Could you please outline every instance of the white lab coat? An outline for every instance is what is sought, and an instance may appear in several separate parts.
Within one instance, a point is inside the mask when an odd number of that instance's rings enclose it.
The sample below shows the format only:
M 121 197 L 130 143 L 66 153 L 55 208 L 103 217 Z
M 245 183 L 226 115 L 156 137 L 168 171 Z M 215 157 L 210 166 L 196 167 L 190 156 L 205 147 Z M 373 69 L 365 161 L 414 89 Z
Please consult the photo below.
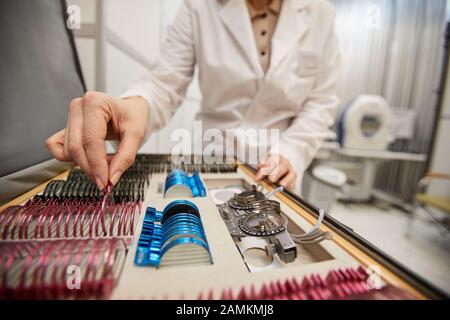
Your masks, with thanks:
M 281 138 L 277 147 L 280 153 L 287 158 L 296 169 L 299 176 L 297 190 L 302 175 L 313 159 L 334 120 L 339 101 L 336 94 L 336 86 L 340 56 L 334 30 L 334 10 L 327 0 L 284 0 L 277 26 L 272 41 L 272 52 L 269 70 L 264 74 L 259 59 L 248 11 L 245 0 L 185 0 L 170 28 L 160 56 L 147 74 L 136 82 L 124 93 L 122 97 L 141 96 L 148 100 L 150 108 L 149 133 L 153 133 L 167 124 L 181 103 L 194 74 L 194 67 L 198 64 L 200 89 L 203 96 L 202 107 L 196 118 L 203 121 L 203 129 L 214 128 L 223 130 L 231 128 L 281 129 Z

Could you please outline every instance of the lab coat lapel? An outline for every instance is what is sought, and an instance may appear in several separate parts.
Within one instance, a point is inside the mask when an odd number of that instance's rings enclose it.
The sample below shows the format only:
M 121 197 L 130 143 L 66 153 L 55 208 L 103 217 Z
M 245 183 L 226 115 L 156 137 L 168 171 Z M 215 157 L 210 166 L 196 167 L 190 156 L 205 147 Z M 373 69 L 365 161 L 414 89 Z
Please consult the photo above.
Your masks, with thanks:
M 250 19 L 247 7 L 245 0 L 225 0 L 223 6 L 220 10 L 219 14 L 223 22 L 230 32 L 232 36 L 242 49 L 249 62 L 255 70 L 263 73 L 262 69 L 260 66 L 254 37 Z
M 275 69 L 293 46 L 305 35 L 309 28 L 309 10 L 306 10 L 312 0 L 284 0 L 281 12 L 274 35 L 272 39 L 272 50 L 271 63 L 269 72 Z

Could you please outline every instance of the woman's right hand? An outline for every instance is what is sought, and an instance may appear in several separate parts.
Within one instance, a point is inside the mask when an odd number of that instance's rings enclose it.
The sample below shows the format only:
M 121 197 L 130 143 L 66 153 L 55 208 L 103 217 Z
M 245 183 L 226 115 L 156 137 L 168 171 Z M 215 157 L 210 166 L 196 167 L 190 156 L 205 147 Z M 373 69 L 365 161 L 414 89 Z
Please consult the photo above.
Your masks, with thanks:
M 137 152 L 143 141 L 147 129 L 149 108 L 146 100 L 141 97 L 134 97 L 126 99 L 120 99 L 112 97 L 100 92 L 87 92 L 83 97 L 75 99 L 70 103 L 67 127 L 49 138 L 46 142 L 46 146 L 57 160 L 75 162 L 95 182 L 99 189 L 105 188 L 109 182 L 115 185 L 125 170 L 133 164 Z M 116 154 L 111 158 L 107 157 L 105 140 L 119 140 L 119 145 Z

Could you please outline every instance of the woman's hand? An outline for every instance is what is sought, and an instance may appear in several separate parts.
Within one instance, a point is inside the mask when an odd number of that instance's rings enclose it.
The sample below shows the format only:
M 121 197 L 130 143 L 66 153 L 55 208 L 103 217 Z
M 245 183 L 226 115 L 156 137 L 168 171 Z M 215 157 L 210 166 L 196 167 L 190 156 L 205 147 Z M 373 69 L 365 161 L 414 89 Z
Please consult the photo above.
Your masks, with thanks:
M 257 168 L 256 180 L 259 181 L 266 177 L 273 183 L 277 182 L 284 188 L 291 191 L 295 188 L 295 184 L 297 176 L 296 171 L 289 161 L 281 155 L 277 154 L 269 156 L 264 162 L 257 165 L 256 170 Z
M 135 97 L 127 99 L 118 99 L 99 92 L 87 92 L 83 97 L 75 99 L 70 103 L 67 127 L 46 140 L 46 146 L 57 160 L 75 162 L 97 185 L 101 190 L 109 183 L 116 184 L 124 171 L 134 163 L 136 154 L 145 136 L 147 126 L 149 109 L 146 100 L 140 97 Z M 120 142 L 117 152 L 112 158 L 107 158 L 105 140 L 116 140 Z

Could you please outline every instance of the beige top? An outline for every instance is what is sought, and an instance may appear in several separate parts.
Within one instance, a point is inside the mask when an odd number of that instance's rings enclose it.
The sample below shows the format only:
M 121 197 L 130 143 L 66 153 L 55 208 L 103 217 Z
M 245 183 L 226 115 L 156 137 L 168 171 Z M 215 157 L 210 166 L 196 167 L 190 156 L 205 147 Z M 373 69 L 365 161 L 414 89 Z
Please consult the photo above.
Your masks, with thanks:
M 259 10 L 253 6 L 251 0 L 246 0 L 251 21 L 257 48 L 261 65 L 266 74 L 270 64 L 271 48 L 271 42 L 276 26 L 281 9 L 282 4 L 282 0 L 267 0 L 267 5 L 263 6 L 263 8 Z

